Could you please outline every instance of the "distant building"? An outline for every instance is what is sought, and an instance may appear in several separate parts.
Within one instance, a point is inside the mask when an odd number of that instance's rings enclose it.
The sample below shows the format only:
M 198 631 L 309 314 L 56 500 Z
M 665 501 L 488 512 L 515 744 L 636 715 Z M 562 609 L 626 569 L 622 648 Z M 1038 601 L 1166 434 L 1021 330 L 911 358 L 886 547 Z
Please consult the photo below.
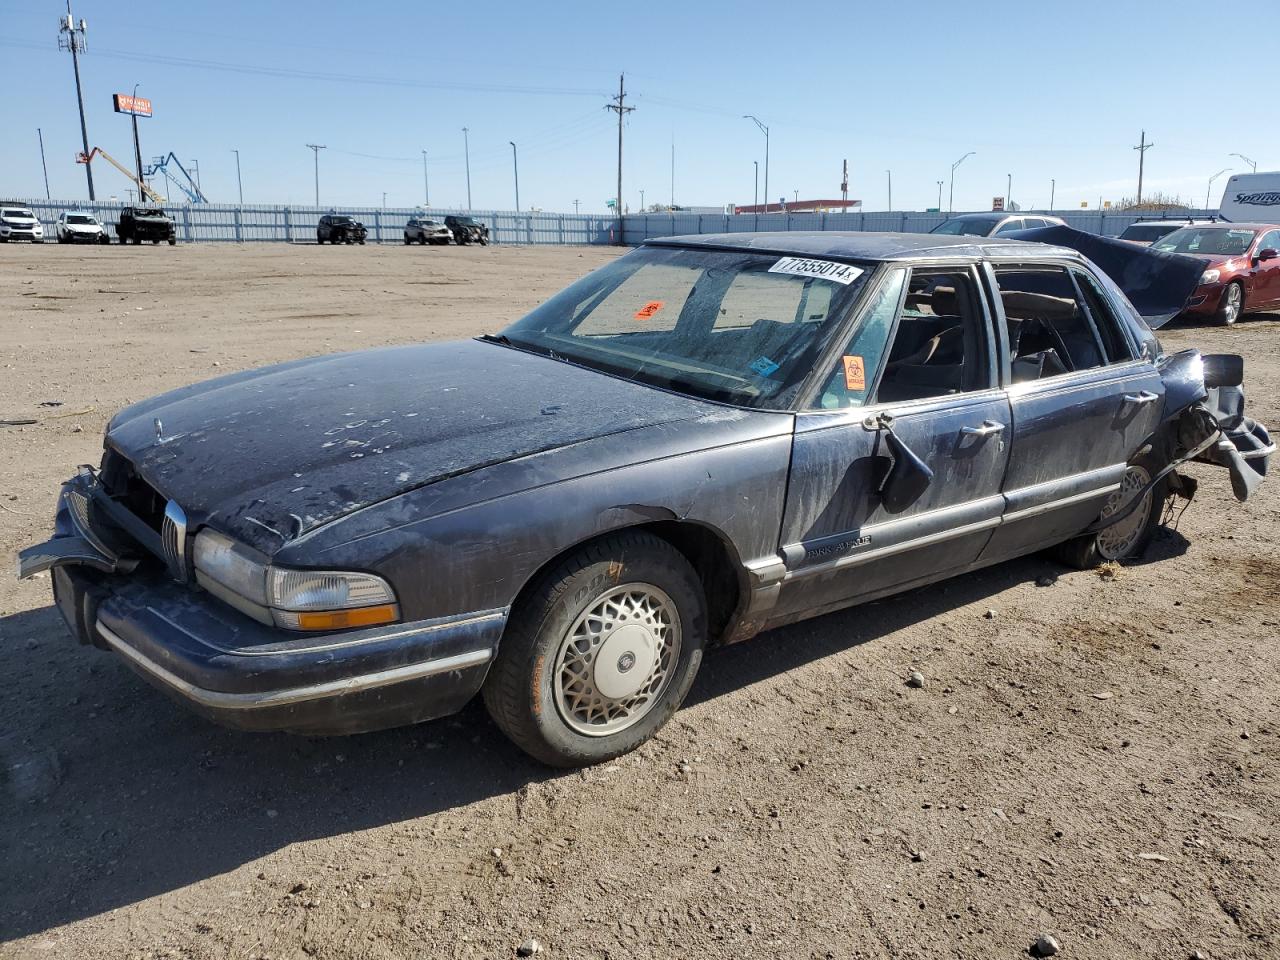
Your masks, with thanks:
M 733 211 L 738 214 L 759 214 L 770 213 L 831 212 L 844 211 L 862 206 L 862 201 L 854 200 L 816 199 L 818 200 L 809 200 L 736 206 Z

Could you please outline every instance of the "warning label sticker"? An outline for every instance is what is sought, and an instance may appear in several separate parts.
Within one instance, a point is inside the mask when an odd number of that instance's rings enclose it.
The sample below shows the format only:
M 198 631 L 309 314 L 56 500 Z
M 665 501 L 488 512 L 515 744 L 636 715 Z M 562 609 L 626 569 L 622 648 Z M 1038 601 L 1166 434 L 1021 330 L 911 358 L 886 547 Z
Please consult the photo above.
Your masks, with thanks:
M 826 260 L 796 257 L 784 257 L 770 267 L 769 272 L 811 277 L 829 280 L 844 285 L 848 285 L 860 276 L 865 271 L 855 266 Z
M 862 391 L 866 389 L 865 367 L 862 356 L 846 355 L 842 357 L 846 389 L 850 391 Z
M 664 307 L 665 301 L 650 301 L 634 314 L 634 319 L 639 320 L 647 320 L 651 318 Z

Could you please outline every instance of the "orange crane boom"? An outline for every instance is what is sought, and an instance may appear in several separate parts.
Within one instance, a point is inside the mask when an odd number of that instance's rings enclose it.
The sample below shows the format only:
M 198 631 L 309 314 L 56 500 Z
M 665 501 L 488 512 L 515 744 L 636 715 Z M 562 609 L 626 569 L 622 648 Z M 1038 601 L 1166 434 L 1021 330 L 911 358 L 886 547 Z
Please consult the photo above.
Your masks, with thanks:
M 119 162 L 103 149 L 95 146 L 88 154 L 78 153 L 76 159 L 76 163 L 89 164 L 96 155 L 100 155 L 108 161 L 130 180 L 138 186 L 143 196 L 155 203 L 164 203 L 166 198 L 153 190 L 144 182 L 138 179 L 135 174 Z

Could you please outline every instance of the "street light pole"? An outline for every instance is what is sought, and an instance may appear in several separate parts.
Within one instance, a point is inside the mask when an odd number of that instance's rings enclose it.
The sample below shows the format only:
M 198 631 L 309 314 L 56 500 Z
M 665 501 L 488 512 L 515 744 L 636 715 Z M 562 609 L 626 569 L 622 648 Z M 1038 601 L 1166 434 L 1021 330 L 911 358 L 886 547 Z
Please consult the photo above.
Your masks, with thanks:
M 469 165 L 469 128 L 463 126 L 462 131 L 464 135 L 464 152 L 466 172 L 467 204 L 468 212 L 472 209 L 470 174 Z
M 45 154 L 42 133 L 42 129 L 38 127 L 37 129 L 40 148 L 45 187 L 46 187 L 46 200 L 51 198 L 47 174 L 47 166 L 45 158 Z
M 765 165 L 764 186 L 766 213 L 769 202 L 769 128 L 754 115 L 744 115 L 744 118 L 752 120 L 764 134 L 766 143 L 765 156 Z
M 1055 200 L 1056 186 L 1056 179 L 1051 179 L 1051 195 L 1049 209 L 1052 212 L 1055 208 L 1054 204 Z
M 892 181 L 891 170 L 886 169 L 886 173 L 888 178 L 888 211 L 892 212 L 893 208 L 892 199 Z
M 1209 208 L 1210 195 L 1213 182 L 1224 173 L 1229 172 L 1231 168 L 1224 168 L 1209 178 L 1208 185 L 1206 191 L 1205 210 Z
M 518 181 L 518 168 L 517 149 L 516 145 L 513 141 L 509 141 L 513 152 L 513 166 L 515 190 L 515 208 L 516 212 L 520 212 Z
M 237 180 L 240 206 L 243 206 L 243 194 L 240 163 L 240 156 L 238 148 L 231 151 L 235 154 L 236 160 Z
M 975 151 L 970 151 L 952 164 L 951 167 L 948 210 L 948 217 L 953 212 L 954 198 L 954 176 L 956 168 L 966 159 L 970 156 L 974 155 Z
M 424 149 L 421 150 L 423 161 L 424 185 L 424 206 L 429 208 L 429 185 L 427 161 L 427 151 Z
M 1251 172 L 1256 173 L 1256 162 L 1240 153 L 1233 153 L 1229 155 L 1238 158 L 1249 164 L 1251 168 Z
M 758 206 L 759 184 L 759 161 L 753 160 L 754 171 L 753 192 L 753 205 Z
M 315 161 L 315 206 L 319 209 L 318 168 L 318 150 L 328 148 L 324 145 L 308 144 L 306 146 L 313 150 Z
M 1011 172 L 1007 176 L 1006 205 L 1006 210 L 1013 210 L 1013 205 L 1011 191 Z

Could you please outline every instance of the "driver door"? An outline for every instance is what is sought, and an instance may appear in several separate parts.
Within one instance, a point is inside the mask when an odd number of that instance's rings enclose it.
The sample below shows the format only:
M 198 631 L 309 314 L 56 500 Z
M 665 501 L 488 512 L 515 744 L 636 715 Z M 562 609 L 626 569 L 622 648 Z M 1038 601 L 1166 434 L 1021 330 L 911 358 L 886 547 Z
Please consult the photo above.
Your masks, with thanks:
M 775 612 L 780 618 L 834 609 L 958 571 L 976 561 L 1002 518 L 1004 503 L 1001 487 L 1008 458 L 1011 422 L 1008 398 L 997 382 L 991 314 L 978 275 L 971 266 L 897 269 L 886 275 L 811 409 L 798 415 L 781 541 L 786 572 Z M 913 455 L 933 474 L 928 486 L 905 503 L 892 501 L 895 464 Z

